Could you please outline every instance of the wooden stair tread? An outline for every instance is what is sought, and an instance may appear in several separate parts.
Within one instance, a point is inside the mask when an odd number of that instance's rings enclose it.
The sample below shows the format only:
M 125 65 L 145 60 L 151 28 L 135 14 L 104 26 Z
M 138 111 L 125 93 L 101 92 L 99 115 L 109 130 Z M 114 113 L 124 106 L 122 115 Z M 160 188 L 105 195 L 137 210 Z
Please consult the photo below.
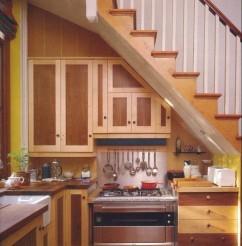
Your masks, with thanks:
M 159 58 L 176 58 L 178 54 L 178 51 L 152 51 L 151 54 L 152 57 Z
M 112 9 L 108 12 L 112 15 L 119 16 L 128 15 L 132 16 L 136 15 L 136 10 L 134 9 Z
M 238 114 L 216 114 L 215 117 L 217 119 L 222 119 L 226 120 L 227 119 L 234 119 L 238 120 L 238 119 L 242 118 L 242 115 Z
M 222 96 L 222 94 L 216 93 L 197 93 L 193 96 L 196 98 L 207 98 L 211 99 L 212 98 L 217 99 Z
M 172 77 L 179 78 L 196 78 L 201 74 L 198 72 L 176 72 L 172 74 L 174 76 Z
M 157 34 L 157 31 L 155 30 L 134 30 L 130 32 L 131 35 L 137 37 L 152 37 L 156 38 Z

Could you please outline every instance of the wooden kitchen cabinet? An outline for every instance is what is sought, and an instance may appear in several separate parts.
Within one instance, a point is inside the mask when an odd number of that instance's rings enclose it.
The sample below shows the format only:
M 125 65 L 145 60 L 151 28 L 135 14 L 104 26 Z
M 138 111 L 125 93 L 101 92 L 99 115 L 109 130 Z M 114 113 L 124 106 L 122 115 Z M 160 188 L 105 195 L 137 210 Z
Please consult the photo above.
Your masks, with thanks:
M 107 60 L 94 60 L 93 63 L 93 132 L 96 133 L 107 133 L 107 129 L 108 123 L 107 119 L 108 111 L 108 106 L 107 85 Z
M 65 240 L 66 245 L 79 246 L 85 246 L 89 245 L 89 220 L 88 216 L 89 212 L 88 207 L 88 195 L 87 190 L 81 190 L 75 189 L 73 190 L 66 190 L 66 221 L 66 225 L 65 229 L 66 235 L 66 242 Z
M 114 59 L 112 60 L 98 60 L 93 62 L 93 107 L 93 133 L 109 133 L 113 134 L 118 133 L 132 133 L 136 134 L 143 133 L 161 133 L 170 134 L 170 108 L 145 82 L 130 66 L 121 59 Z
M 14 233 L 13 233 L 5 239 L 2 241 L 0 243 L 1 246 L 12 246 L 10 245 L 19 246 L 30 246 L 28 245 L 35 246 L 45 246 L 44 244 L 44 240 L 42 226 L 42 215 L 41 215 L 32 220 L 30 223 L 24 226 Z
M 109 97 L 108 101 L 109 103 L 109 108 L 108 113 L 109 111 L 108 122 L 108 132 L 111 133 L 155 133 L 155 110 L 154 101 L 152 93 L 109 93 Z
M 93 152 L 92 122 L 92 61 L 88 60 L 76 61 L 78 60 L 30 60 L 29 65 L 29 152 Z
M 179 192 L 178 221 L 178 241 L 179 245 L 194 245 L 198 246 L 207 245 L 219 245 L 237 246 L 238 220 L 238 192 Z
M 65 244 L 65 225 L 66 227 L 65 219 L 66 221 L 65 214 L 65 191 L 61 191 L 52 197 L 51 202 L 51 222 L 49 226 L 48 241 L 48 245 L 51 246 L 64 246 Z

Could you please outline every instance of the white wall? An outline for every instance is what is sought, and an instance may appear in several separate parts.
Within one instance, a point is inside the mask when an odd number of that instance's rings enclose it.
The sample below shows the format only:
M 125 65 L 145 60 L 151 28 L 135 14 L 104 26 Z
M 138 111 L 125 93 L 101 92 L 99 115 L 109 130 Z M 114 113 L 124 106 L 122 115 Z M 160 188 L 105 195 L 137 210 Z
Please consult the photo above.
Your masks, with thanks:
M 211 0 L 225 15 L 227 17 L 232 21 L 235 26 L 241 30 L 241 0 Z

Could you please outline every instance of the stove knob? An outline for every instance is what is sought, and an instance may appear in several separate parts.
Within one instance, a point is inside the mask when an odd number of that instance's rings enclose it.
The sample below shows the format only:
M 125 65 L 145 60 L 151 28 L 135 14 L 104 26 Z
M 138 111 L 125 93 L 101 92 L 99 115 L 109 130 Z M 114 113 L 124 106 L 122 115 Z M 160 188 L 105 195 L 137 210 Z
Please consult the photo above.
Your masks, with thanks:
M 172 222 L 169 220 L 168 219 L 167 224 L 170 224 Z
M 168 214 L 169 219 L 171 216 L 171 214 Z

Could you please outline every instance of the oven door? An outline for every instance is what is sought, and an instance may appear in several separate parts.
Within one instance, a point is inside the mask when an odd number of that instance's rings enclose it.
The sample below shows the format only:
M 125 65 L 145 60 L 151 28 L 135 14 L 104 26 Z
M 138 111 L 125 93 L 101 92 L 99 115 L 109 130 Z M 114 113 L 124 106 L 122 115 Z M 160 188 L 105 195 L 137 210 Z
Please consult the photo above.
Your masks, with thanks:
M 169 211 L 159 204 L 154 204 L 147 206 L 147 204 L 107 204 L 94 205 L 93 224 L 93 236 L 94 246 L 135 245 L 147 246 L 148 245 L 174 245 L 176 232 L 176 223 L 175 212 L 170 210 Z

